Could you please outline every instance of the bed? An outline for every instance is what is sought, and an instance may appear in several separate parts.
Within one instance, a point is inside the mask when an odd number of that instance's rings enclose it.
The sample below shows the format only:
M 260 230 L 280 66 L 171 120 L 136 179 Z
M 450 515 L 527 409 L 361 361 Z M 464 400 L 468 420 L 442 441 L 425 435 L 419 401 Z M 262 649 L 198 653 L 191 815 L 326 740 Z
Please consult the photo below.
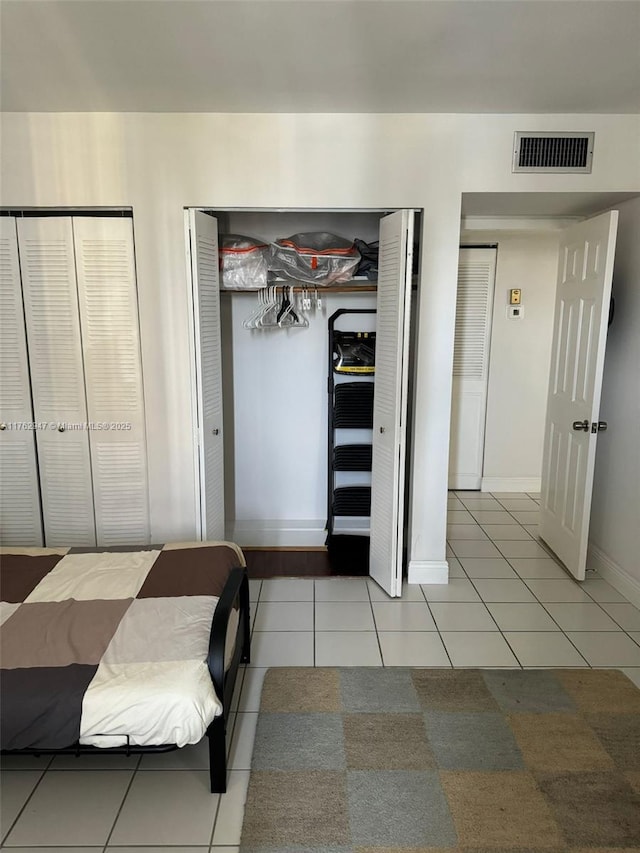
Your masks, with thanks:
M 250 648 L 249 591 L 244 557 L 239 547 L 229 542 L 184 542 L 131 548 L 0 548 L 0 641 L 1 645 L 0 744 L 3 753 L 86 753 L 108 750 L 127 754 L 175 749 L 208 737 L 212 793 L 226 791 L 226 726 L 239 664 L 249 662 Z

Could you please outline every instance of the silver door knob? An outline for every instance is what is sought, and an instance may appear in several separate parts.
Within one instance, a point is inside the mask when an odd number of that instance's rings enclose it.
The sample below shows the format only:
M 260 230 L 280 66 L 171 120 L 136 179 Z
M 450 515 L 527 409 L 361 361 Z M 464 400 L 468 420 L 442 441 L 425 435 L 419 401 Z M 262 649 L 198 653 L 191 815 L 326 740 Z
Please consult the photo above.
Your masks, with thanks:
M 7 428 L 7 427 L 6 423 L 0 423 L 0 430 L 6 430 Z
M 571 428 L 575 431 L 582 431 L 589 432 L 590 426 L 590 422 L 586 419 L 583 421 L 574 421 Z
M 59 424 L 57 428 L 59 432 L 64 432 L 65 430 L 65 428 L 63 424 Z
M 597 425 L 597 430 L 598 432 L 607 430 L 608 426 L 607 422 L 601 421 L 599 421 Z

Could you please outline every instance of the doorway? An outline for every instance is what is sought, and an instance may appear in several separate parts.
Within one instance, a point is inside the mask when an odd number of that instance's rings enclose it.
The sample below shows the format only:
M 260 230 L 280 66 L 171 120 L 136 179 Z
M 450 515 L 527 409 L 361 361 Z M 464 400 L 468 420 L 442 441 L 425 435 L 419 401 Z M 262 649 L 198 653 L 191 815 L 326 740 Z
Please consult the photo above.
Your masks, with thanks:
M 357 307 L 375 310 L 376 358 L 371 423 L 367 423 L 372 454 L 368 525 L 360 525 L 362 512 L 342 511 L 348 532 L 368 534 L 372 542 L 368 571 L 390 596 L 400 595 L 403 566 L 404 495 L 409 368 L 410 308 L 413 281 L 414 234 L 419 236 L 419 212 L 411 210 L 383 211 L 259 211 L 206 209 L 186 210 L 189 266 L 193 301 L 194 403 L 198 424 L 196 468 L 200 494 L 200 530 L 203 538 L 227 536 L 247 548 L 323 548 L 327 501 L 327 431 L 333 403 L 327 401 L 328 317 L 351 300 Z M 286 290 L 306 322 L 284 327 L 274 322 L 269 330 L 254 327 L 246 318 L 256 313 L 256 288 L 220 287 L 218 253 L 221 242 L 218 233 L 250 235 L 266 245 L 285 237 L 291 242 L 321 231 L 380 242 L 377 282 L 354 280 L 339 286 L 305 287 L 301 280 L 272 281 L 279 295 Z M 301 299 L 311 298 L 313 310 L 301 306 Z
M 632 198 L 633 194 L 576 194 L 472 194 L 463 197 L 462 242 L 496 242 L 498 247 L 489 375 L 483 473 L 480 489 L 486 492 L 539 492 L 545 431 L 546 402 L 551 358 L 559 246 L 564 229 Z M 509 294 L 514 289 L 519 291 L 521 309 L 514 318 L 509 312 Z

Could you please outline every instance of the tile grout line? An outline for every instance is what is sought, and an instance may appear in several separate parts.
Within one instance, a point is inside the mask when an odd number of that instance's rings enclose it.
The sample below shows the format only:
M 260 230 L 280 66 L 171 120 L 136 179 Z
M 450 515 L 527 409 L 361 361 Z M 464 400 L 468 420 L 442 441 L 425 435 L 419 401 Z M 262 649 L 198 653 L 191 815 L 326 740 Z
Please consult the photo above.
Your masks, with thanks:
M 510 562 L 508 557 L 501 552 L 499 547 L 493 539 L 488 533 L 489 541 L 500 551 L 502 558 L 506 560 L 510 567 L 518 574 L 518 578 L 524 583 L 526 587 L 531 593 L 534 597 L 537 603 L 542 606 L 544 610 L 559 628 L 559 632 L 562 634 L 575 650 L 582 660 L 586 663 L 589 668 L 592 668 L 591 664 L 587 660 L 564 630 L 557 622 L 549 612 L 542 601 L 538 597 L 533 590 L 526 581 L 527 579 L 521 577 L 518 573 L 514 566 Z M 507 644 L 514 655 L 522 669 L 524 666 L 521 662 L 518 656 L 515 652 L 501 628 L 496 622 L 498 629 L 502 635 L 504 640 Z M 524 525 L 520 522 L 513 516 L 512 512 L 507 509 L 503 506 L 502 502 L 491 493 L 493 498 L 503 507 L 503 510 L 513 517 L 515 522 L 524 529 Z M 469 575 L 469 579 L 473 587 L 476 591 L 486 608 L 486 603 L 475 584 L 473 579 Z M 550 557 L 555 560 L 554 555 L 549 554 Z M 569 602 L 558 602 L 561 603 L 571 603 Z M 455 549 L 451 546 L 454 552 L 455 554 Z M 493 614 L 489 612 L 493 619 Z M 519 603 L 517 602 L 510 602 L 513 603 Z M 572 578 L 566 578 L 570 580 Z M 552 603 L 551 601 L 546 603 Z M 527 559 L 525 558 L 519 558 L 522 559 Z M 517 559 L 516 557 L 512 559 Z M 593 596 L 588 596 L 591 598 Z M 475 522 L 479 524 L 479 522 Z M 464 565 L 463 568 L 464 571 Z
M 373 606 L 373 600 L 371 596 L 371 590 L 369 586 L 368 582 L 365 582 L 370 606 L 372 614 L 373 623 L 376 636 L 376 640 L 380 656 L 381 664 L 382 668 L 386 668 L 386 665 L 382 649 L 377 623 L 375 617 L 375 612 Z
M 0 847 L 4 847 L 7 840 L 22 816 L 28 804 L 43 780 L 53 759 L 52 757 L 47 766 L 43 768 L 39 779 L 38 779 L 30 793 L 4 836 L 1 841 Z
M 543 609 L 558 626 L 559 630 L 565 638 L 571 645 L 577 653 L 585 662 L 590 669 L 591 665 L 566 633 L 565 631 L 554 618 L 544 605 L 545 603 L 537 597 L 533 589 L 532 590 L 526 582 L 526 579 L 522 579 L 525 584 L 538 603 L 543 607 Z M 567 604 L 573 602 L 546 602 L 551 603 Z M 529 579 L 533 581 L 537 579 Z
M 218 800 L 216 807 L 215 812 L 213 823 L 209 840 L 208 849 L 211 850 L 213 843 L 213 838 L 214 838 L 218 820 L 219 819 L 222 805 L 222 795 L 218 794 L 217 796 Z M 227 780 L 232 771 L 230 768 L 227 768 Z
M 518 576 L 532 595 L 533 595 L 537 603 L 542 606 L 544 611 L 548 613 L 551 619 L 557 624 L 559 629 L 562 634 L 575 650 L 581 659 L 586 663 L 589 668 L 591 668 L 591 666 L 584 656 L 580 652 L 579 650 L 571 640 L 566 634 L 559 624 L 547 610 L 544 606 L 544 604 L 538 597 L 534 591 L 529 585 L 526 581 L 526 579 L 522 578 L 518 575 Z M 508 558 L 503 553 L 503 557 L 508 563 L 514 571 L 518 574 L 517 571 L 514 566 L 510 563 Z M 524 529 L 524 525 L 519 522 L 512 513 L 505 508 L 505 511 L 509 512 L 517 523 Z M 522 667 L 524 668 L 524 666 L 520 661 L 518 657 L 512 649 L 513 652 Z M 511 647 L 507 638 L 504 637 L 505 640 L 509 645 L 511 649 Z M 518 559 L 517 557 L 512 559 Z M 525 559 L 524 557 L 519 559 Z M 552 557 L 552 559 L 556 559 Z
M 421 591 L 425 600 L 427 608 L 436 628 L 437 633 L 448 660 L 452 669 L 456 668 L 453 663 L 451 656 L 442 636 L 442 634 L 434 615 L 429 601 L 427 598 L 425 593 L 421 585 Z
M 108 846 L 114 831 L 117 822 L 122 812 L 122 810 L 127 799 L 134 781 L 138 772 L 141 759 L 141 756 L 134 770 L 119 807 L 103 848 L 104 851 L 107 851 Z
M 312 643 L 313 655 L 312 659 L 313 667 L 317 667 L 317 653 L 316 630 L 316 579 L 313 580 L 312 599 Z
M 486 602 L 474 582 L 472 578 L 469 578 L 471 584 L 478 595 L 482 603 L 488 611 L 504 641 L 516 660 L 520 669 L 524 669 L 524 667 L 515 651 L 512 647 L 504 633 L 494 618 L 489 609 Z M 489 633 L 495 633 L 494 631 Z

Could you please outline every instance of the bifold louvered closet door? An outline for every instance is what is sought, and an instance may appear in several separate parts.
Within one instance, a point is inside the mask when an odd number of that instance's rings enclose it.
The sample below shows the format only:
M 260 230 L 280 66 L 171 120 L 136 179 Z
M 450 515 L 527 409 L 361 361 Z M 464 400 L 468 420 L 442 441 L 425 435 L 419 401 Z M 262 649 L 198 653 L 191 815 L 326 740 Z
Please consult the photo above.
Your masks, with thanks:
M 28 428 L 33 420 L 21 281 L 17 242 L 16 223 L 15 218 L 1 217 L 0 222 L 0 541 L 4 544 L 26 544 L 39 546 L 43 544 L 34 431 Z
M 149 525 L 146 442 L 132 225 L 132 220 L 124 218 L 74 218 L 73 224 L 88 420 L 95 426 L 104 425 L 106 429 L 92 429 L 89 434 L 97 545 L 148 543 L 150 534 Z
M 37 466 L 45 545 L 80 546 L 144 543 L 149 541 L 149 523 L 146 449 L 132 226 L 130 218 L 49 216 L 18 218 L 17 229 L 29 372 L 37 453 Z M 17 490 L 17 484 L 11 484 L 8 491 Z M 29 540 L 10 544 L 33 544 Z
M 493 248 L 463 249 L 459 253 L 458 284 L 455 330 L 449 468 L 449 489 L 481 489 L 484 450 L 485 422 L 494 288 L 497 250 Z

